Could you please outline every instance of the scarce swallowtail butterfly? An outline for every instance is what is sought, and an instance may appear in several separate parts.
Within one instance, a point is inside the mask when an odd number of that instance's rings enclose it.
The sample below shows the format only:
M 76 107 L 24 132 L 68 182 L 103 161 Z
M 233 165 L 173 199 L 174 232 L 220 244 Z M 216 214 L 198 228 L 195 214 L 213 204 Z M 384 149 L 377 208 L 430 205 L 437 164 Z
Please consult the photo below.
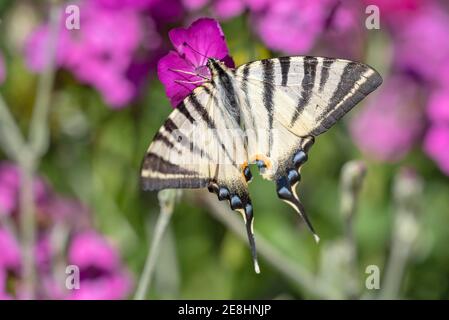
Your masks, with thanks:
M 247 188 L 252 176 L 248 165 L 256 163 L 264 178 L 275 181 L 277 196 L 293 207 L 303 219 L 317 241 L 317 236 L 296 191 L 296 187 L 300 179 L 300 169 L 307 159 L 307 154 L 316 137 L 326 131 L 359 102 L 382 83 L 382 78 L 374 69 L 364 64 L 347 60 L 307 56 L 298 56 L 267 59 L 248 63 L 232 70 L 219 60 L 208 58 L 207 66 L 211 75 L 177 106 L 154 137 L 143 160 L 141 172 L 141 181 L 145 190 L 159 190 L 167 188 L 206 188 L 217 194 L 219 200 L 228 200 L 231 209 L 241 213 L 244 220 L 256 272 L 259 273 L 253 231 L 253 207 Z

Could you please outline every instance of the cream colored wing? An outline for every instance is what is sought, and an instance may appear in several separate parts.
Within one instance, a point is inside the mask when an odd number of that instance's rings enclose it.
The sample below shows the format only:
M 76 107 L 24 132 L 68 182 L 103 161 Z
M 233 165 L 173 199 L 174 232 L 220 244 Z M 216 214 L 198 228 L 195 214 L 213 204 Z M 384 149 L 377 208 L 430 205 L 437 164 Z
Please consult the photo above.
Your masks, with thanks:
M 295 190 L 300 177 L 300 168 L 307 159 L 307 152 L 314 141 L 314 137 L 326 131 L 368 94 L 378 87 L 382 81 L 380 75 L 373 69 L 366 65 L 346 60 L 317 57 L 283 57 L 252 62 L 237 68 L 235 72 L 235 80 L 240 90 L 241 111 L 245 128 L 248 134 L 247 148 L 249 161 L 258 163 L 264 177 L 276 182 L 278 196 L 296 209 L 301 214 L 312 232 L 316 235 Z

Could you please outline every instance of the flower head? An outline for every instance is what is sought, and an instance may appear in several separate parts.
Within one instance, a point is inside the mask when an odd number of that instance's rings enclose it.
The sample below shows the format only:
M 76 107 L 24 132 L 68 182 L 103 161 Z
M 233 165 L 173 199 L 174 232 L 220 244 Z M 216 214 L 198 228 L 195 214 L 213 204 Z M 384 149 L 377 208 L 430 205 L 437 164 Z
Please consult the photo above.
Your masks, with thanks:
M 21 175 L 18 167 L 8 162 L 0 162 L 0 215 L 10 215 L 17 210 L 19 201 L 20 175 Z M 35 178 L 34 183 L 34 194 L 35 200 L 38 206 L 43 205 L 47 201 L 49 194 L 49 188 L 43 179 L 39 178 Z
M 395 63 L 401 69 L 417 75 L 427 81 L 433 83 L 442 83 L 444 86 L 444 76 L 442 73 L 449 70 L 444 68 L 449 58 L 449 42 L 440 39 L 446 39 L 449 28 L 449 15 L 444 9 L 436 5 L 429 4 L 416 12 L 412 15 L 408 15 L 401 19 L 396 19 L 393 25 L 393 34 L 395 54 Z M 425 63 L 423 63 L 423 57 L 425 57 Z
M 265 9 L 258 12 L 254 15 L 255 28 L 258 33 L 266 45 L 275 50 L 279 50 L 291 54 L 303 53 L 311 49 L 317 38 L 324 29 L 328 18 L 336 1 L 332 0 L 319 1 L 307 0 L 302 1 L 290 0 L 271 1 Z
M 170 40 L 177 51 L 171 51 L 165 56 L 159 60 L 158 67 L 158 74 L 160 81 L 164 84 L 166 93 L 174 107 L 176 106 L 196 87 L 203 81 L 205 77 L 210 77 L 210 72 L 206 66 L 207 62 L 207 58 L 213 58 L 221 60 L 229 67 L 234 67 L 233 61 L 229 55 L 228 49 L 226 45 L 224 34 L 218 22 L 212 19 L 203 18 L 196 21 L 188 28 L 176 28 L 171 30 L 169 34 Z
M 34 195 L 36 206 L 36 241 L 34 249 L 35 255 L 36 271 L 43 284 L 37 288 L 36 297 L 48 299 L 121 299 L 127 296 L 132 285 L 132 280 L 121 260 L 118 250 L 110 245 L 105 238 L 91 227 L 87 209 L 75 199 L 70 199 L 55 193 L 41 177 L 36 177 L 34 181 Z M 22 262 L 22 248 L 16 230 L 20 230 L 16 224 L 20 219 L 20 210 L 18 198 L 20 185 L 20 169 L 13 164 L 5 162 L 0 162 L 0 213 L 8 216 L 0 221 L 0 299 L 8 299 L 28 297 L 28 292 L 23 291 L 20 269 Z M 80 270 L 80 290 L 66 291 L 60 277 L 54 274 L 54 266 L 65 257 L 68 264 L 76 264 Z M 3 225 L 3 221 L 11 222 Z
M 128 273 L 122 268 L 119 256 L 116 250 L 101 236 L 93 231 L 87 231 L 76 235 L 72 241 L 69 250 L 68 257 L 70 264 L 77 265 L 80 269 L 80 289 L 70 294 L 70 299 L 119 299 L 125 297 L 129 292 L 131 288 L 131 279 Z
M 149 60 L 153 59 L 161 44 L 161 39 L 156 30 L 156 25 L 150 16 L 142 16 L 141 11 L 137 10 L 158 1 L 130 1 L 122 2 L 110 0 L 88 2 L 80 0 L 80 4 L 82 10 L 81 21 L 82 28 L 78 30 L 69 30 L 61 28 L 57 41 L 56 58 L 57 66 L 70 71 L 80 82 L 90 85 L 100 92 L 107 104 L 114 108 L 121 108 L 133 100 L 137 95 L 141 82 L 130 78 L 130 69 L 135 74 L 136 65 L 146 68 L 147 64 L 135 63 L 140 53 L 145 52 L 145 59 Z M 25 52 L 27 63 L 30 69 L 37 72 L 42 71 L 45 66 L 45 54 L 49 36 L 48 27 L 44 25 L 37 28 L 29 38 L 25 48 Z M 149 74 L 147 69 L 144 74 Z

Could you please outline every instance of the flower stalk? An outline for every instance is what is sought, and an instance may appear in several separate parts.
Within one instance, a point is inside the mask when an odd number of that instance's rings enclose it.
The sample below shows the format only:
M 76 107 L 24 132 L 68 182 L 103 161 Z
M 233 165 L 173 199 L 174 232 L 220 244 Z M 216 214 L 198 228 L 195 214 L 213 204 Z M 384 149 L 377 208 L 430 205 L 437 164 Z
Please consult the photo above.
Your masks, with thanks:
M 143 300 L 151 287 L 152 280 L 162 243 L 162 240 L 172 215 L 176 201 L 180 196 L 181 192 L 179 190 L 167 189 L 168 190 L 163 190 L 158 193 L 158 197 L 160 206 L 160 212 L 156 224 L 150 247 L 144 267 L 134 298 L 134 300 Z
M 413 246 L 419 234 L 419 227 L 418 214 L 420 210 L 420 201 L 423 190 L 423 181 L 411 168 L 402 168 L 396 176 L 394 181 L 393 190 L 393 196 L 395 204 L 395 212 L 390 254 L 387 264 L 382 289 L 380 296 L 381 299 L 398 299 L 402 281 L 406 266 L 413 250 Z
M 33 190 L 33 177 L 42 157 L 45 153 L 49 144 L 48 117 L 55 72 L 56 45 L 58 36 L 60 13 L 60 8 L 54 4 L 50 11 L 50 37 L 46 54 L 46 68 L 40 77 L 38 90 L 31 120 L 28 140 L 25 139 L 2 96 L 0 96 L 0 115 L 1 145 L 8 156 L 19 164 L 21 175 L 20 202 L 20 230 L 22 239 L 23 255 L 23 267 L 24 291 L 27 295 L 25 299 L 34 299 L 36 290 L 36 279 L 35 256 L 34 252 L 36 233 L 35 208 Z

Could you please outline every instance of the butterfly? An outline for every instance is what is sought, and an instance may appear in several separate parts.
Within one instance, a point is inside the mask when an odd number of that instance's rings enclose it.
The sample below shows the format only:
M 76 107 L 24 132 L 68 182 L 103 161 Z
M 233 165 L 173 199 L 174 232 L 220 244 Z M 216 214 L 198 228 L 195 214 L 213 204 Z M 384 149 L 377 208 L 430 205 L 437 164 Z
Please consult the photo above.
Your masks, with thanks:
M 365 64 L 348 60 L 308 56 L 297 56 L 267 59 L 251 62 L 234 69 L 229 68 L 219 60 L 208 58 L 207 65 L 211 75 L 177 106 L 156 134 L 142 162 L 141 179 L 144 190 L 159 190 L 167 188 L 207 188 L 218 196 L 218 200 L 227 200 L 232 210 L 240 212 L 244 220 L 256 273 L 260 273 L 253 231 L 253 207 L 248 190 L 248 184 L 253 177 L 248 165 L 255 163 L 263 177 L 275 182 L 278 197 L 293 207 L 303 219 L 317 241 L 319 240 L 296 190 L 301 177 L 300 171 L 308 156 L 308 152 L 316 137 L 330 128 L 359 102 L 382 83 L 382 78 L 377 71 Z

